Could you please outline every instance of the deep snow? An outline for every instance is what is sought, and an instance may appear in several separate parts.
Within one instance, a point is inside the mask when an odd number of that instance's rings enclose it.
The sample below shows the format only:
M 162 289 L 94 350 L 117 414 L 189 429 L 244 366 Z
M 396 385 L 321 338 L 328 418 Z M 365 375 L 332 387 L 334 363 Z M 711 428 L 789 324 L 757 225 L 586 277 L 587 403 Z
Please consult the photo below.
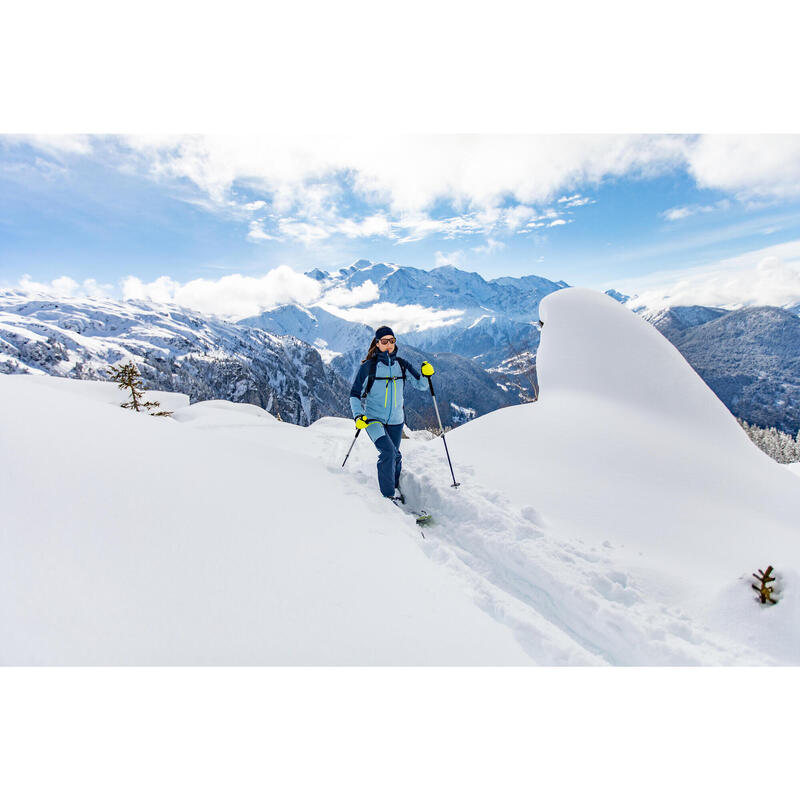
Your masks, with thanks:
M 182 395 L 158 397 L 176 412 L 171 420 L 138 415 L 115 406 L 124 399 L 114 385 L 27 376 L 0 376 L 0 446 L 2 529 L 0 536 L 0 662 L 10 664 L 751 664 L 800 663 L 797 580 L 800 481 L 760 452 L 675 349 L 654 328 L 603 294 L 568 288 L 543 299 L 539 403 L 494 411 L 447 434 L 460 489 L 453 490 L 441 440 L 415 437 L 404 442 L 404 487 L 410 507 L 425 507 L 438 521 L 422 539 L 412 519 L 377 494 L 374 446 L 360 437 L 344 471 L 340 466 L 354 433 L 351 420 L 324 418 L 307 429 L 278 422 L 259 408 L 216 400 L 189 406 Z M 779 605 L 762 608 L 750 587 L 750 573 L 770 563 L 779 575 Z

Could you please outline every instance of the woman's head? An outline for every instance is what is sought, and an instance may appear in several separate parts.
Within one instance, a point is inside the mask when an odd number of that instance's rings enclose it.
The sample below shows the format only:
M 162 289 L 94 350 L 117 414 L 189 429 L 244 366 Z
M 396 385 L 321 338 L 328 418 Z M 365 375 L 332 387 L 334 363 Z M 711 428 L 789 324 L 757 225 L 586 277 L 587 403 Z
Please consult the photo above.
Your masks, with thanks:
M 376 331 L 369 348 L 367 355 L 363 361 L 369 360 L 377 353 L 384 352 L 393 353 L 396 348 L 396 338 L 391 329 L 387 326 L 381 326 Z
M 376 330 L 375 337 L 375 341 L 378 348 L 381 352 L 393 352 L 396 345 L 396 339 L 393 332 L 389 326 L 381 326 Z

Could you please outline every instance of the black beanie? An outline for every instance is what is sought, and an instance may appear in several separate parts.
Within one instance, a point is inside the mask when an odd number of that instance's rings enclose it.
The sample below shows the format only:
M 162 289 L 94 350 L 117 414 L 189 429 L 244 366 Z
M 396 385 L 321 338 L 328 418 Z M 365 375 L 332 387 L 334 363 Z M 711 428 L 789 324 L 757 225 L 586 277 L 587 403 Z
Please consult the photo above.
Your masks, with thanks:
M 388 335 L 394 337 L 393 331 L 387 326 L 381 326 L 376 330 L 375 334 L 375 338 L 378 339 Z

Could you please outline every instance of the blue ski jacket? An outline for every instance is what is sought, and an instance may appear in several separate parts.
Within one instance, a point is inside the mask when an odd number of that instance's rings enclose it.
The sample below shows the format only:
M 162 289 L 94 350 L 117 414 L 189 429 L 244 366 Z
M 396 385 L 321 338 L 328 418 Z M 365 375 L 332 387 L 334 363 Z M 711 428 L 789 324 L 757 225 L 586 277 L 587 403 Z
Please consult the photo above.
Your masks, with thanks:
M 404 383 L 410 383 L 415 389 L 428 390 L 428 382 L 416 369 L 406 362 L 407 366 L 404 382 L 402 376 L 402 368 L 396 357 L 397 349 L 393 353 L 379 352 L 371 359 L 361 365 L 355 377 L 350 393 L 350 403 L 353 418 L 364 414 L 369 420 L 375 420 L 388 425 L 404 424 Z M 375 380 L 366 398 L 362 398 L 368 379 L 372 360 L 376 361 Z

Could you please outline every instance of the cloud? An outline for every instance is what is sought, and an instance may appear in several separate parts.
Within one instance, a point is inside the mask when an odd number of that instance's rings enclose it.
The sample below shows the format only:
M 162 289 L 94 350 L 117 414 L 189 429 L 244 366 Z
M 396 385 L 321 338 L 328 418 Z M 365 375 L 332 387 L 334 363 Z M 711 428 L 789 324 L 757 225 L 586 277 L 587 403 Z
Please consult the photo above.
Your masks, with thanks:
M 12 135 L 2 137 L 11 143 L 23 142 L 32 145 L 37 149 L 53 156 L 88 155 L 93 152 L 92 136 L 84 135 L 50 135 L 35 134 L 23 136 L 16 136 Z
M 716 189 L 737 195 L 740 199 L 759 198 L 786 198 L 800 196 L 800 135 L 706 135 L 698 138 L 687 151 L 688 169 L 700 188 Z
M 688 217 L 697 212 L 688 207 L 675 207 L 660 213 L 663 217 L 670 221 L 674 221 Z
M 276 240 L 276 237 L 266 233 L 263 228 L 263 220 L 252 220 L 249 225 L 249 231 L 247 235 L 247 239 L 254 241 Z
M 583 196 L 579 194 L 575 194 L 569 197 L 565 196 L 560 198 L 556 201 L 560 204 L 564 204 L 566 208 L 573 207 L 578 207 L 595 203 L 595 201 Z
M 325 293 L 319 302 L 322 304 L 339 308 L 353 306 L 370 302 L 379 298 L 379 287 L 372 280 L 368 280 L 359 286 L 349 289 L 341 287 L 330 290 Z
M 525 205 L 519 205 L 504 210 L 502 213 L 502 221 L 506 228 L 512 231 L 516 230 L 524 224 L 537 216 L 535 209 Z
M 289 266 L 281 265 L 261 277 L 243 276 L 239 274 L 228 275 L 216 280 L 196 279 L 182 284 L 166 276 L 147 283 L 133 276 L 127 278 L 123 281 L 122 292 L 123 299 L 137 299 L 163 303 L 171 303 L 205 313 L 236 319 L 255 315 L 266 309 L 288 303 L 311 304 L 320 297 L 321 288 L 317 281 L 293 270 Z
M 492 238 L 488 238 L 485 245 L 472 248 L 475 253 L 490 254 L 506 247 L 505 243 Z
M 317 304 L 329 312 L 349 321 L 363 323 L 375 328 L 383 324 L 389 325 L 397 334 L 405 333 L 450 325 L 455 323 L 464 315 L 460 309 L 436 309 L 424 307 L 420 305 L 407 305 L 401 306 L 386 302 L 378 303 L 366 308 L 356 308 L 344 309 L 333 306 L 328 307 L 322 302 Z
M 646 286 L 630 304 L 653 309 L 679 305 L 704 305 L 731 308 L 759 305 L 769 305 L 787 307 L 800 304 L 800 239 L 744 254 L 712 264 L 681 272 L 656 274 L 639 282 Z M 627 294 L 637 291 L 632 280 L 624 290 Z
M 29 275 L 24 275 L 19 282 L 19 288 L 26 292 L 39 293 L 61 297 L 77 297 L 84 296 L 109 297 L 114 289 L 111 285 L 98 283 L 96 279 L 86 279 L 81 283 L 68 276 L 62 276 L 49 282 L 41 282 L 33 281 Z
M 183 283 L 164 275 L 149 282 L 130 275 L 122 281 L 119 293 L 123 299 L 175 305 L 207 314 L 235 320 L 257 315 L 263 311 L 284 304 L 318 305 L 330 313 L 350 321 L 360 322 L 376 327 L 381 324 L 389 324 L 397 334 L 454 324 L 464 313 L 457 309 L 433 309 L 414 304 L 402 306 L 386 302 L 377 303 L 363 309 L 356 306 L 376 300 L 379 296 L 378 286 L 370 280 L 352 290 L 337 288 L 323 294 L 319 282 L 293 270 L 284 264 L 259 277 L 243 276 L 239 274 L 228 275 L 216 280 L 198 279 Z M 92 278 L 80 284 L 66 275 L 47 283 L 35 282 L 26 274 L 19 282 L 19 289 L 59 297 L 94 295 L 110 296 L 113 287 L 99 284 Z
M 353 136 L 156 136 L 32 137 L 15 139 L 64 160 L 88 157 L 124 171 L 144 173 L 168 186 L 187 201 L 246 221 L 248 240 L 289 239 L 314 247 L 336 235 L 352 239 L 379 237 L 406 244 L 435 234 L 449 238 L 496 235 L 502 229 L 521 234 L 546 226 L 549 219 L 565 218 L 563 212 L 596 202 L 587 197 L 584 190 L 615 178 L 650 178 L 683 170 L 693 177 L 698 187 L 723 192 L 743 203 L 766 203 L 800 195 L 800 136 L 638 135 L 527 135 L 403 136 L 374 134 Z M 706 210 L 704 206 L 668 209 L 663 216 L 672 222 Z M 553 203 L 559 208 L 537 213 L 536 207 Z
M 357 238 L 378 236 L 382 236 L 395 239 L 397 235 L 395 231 L 396 224 L 390 221 L 384 212 L 380 212 L 364 218 L 360 221 L 346 219 L 339 222 L 334 227 L 334 232 L 339 232 L 350 238 Z
M 179 188 L 187 201 L 199 203 L 223 213 L 255 214 L 269 208 L 276 221 L 275 231 L 262 225 L 247 236 L 260 241 L 259 231 L 312 244 L 338 233 L 351 238 L 378 236 L 414 241 L 434 233 L 452 237 L 474 233 L 486 234 L 499 224 L 516 231 L 534 212 L 529 204 L 553 198 L 562 187 L 635 171 L 653 174 L 673 166 L 685 145 L 680 137 L 622 136 L 371 136 L 240 137 L 226 136 L 150 136 L 55 138 L 55 142 L 31 139 L 32 145 L 74 155 L 88 153 L 126 171 L 139 171 Z M 342 201 L 350 195 L 373 213 L 355 215 Z M 449 204 L 455 212 L 444 219 L 431 211 L 439 203 Z M 256 195 L 256 199 L 241 203 L 241 194 Z M 195 198 L 186 196 L 186 187 L 194 187 Z M 568 198 L 580 203 L 580 194 Z
M 675 221 L 689 217 L 698 214 L 709 213 L 721 209 L 728 209 L 730 206 L 730 201 L 724 199 L 712 205 L 696 205 L 673 207 L 659 214 L 669 221 Z
M 285 237 L 298 240 L 307 245 L 310 245 L 330 237 L 334 231 L 329 227 L 323 224 L 302 221 L 292 218 L 280 220 L 278 228 L 281 234 Z
M 438 250 L 435 254 L 435 267 L 456 265 L 460 264 L 463 265 L 464 254 L 463 250 L 457 250 L 449 253 L 444 253 Z
M 318 136 L 127 136 L 123 137 L 45 136 L 13 137 L 48 153 L 78 156 L 104 154 L 129 167 L 134 163 L 157 178 L 186 180 L 219 203 L 240 187 L 263 192 L 278 213 L 284 214 L 304 204 L 305 210 L 329 208 L 337 200 L 345 183 L 369 204 L 387 204 L 393 216 L 428 210 L 445 198 L 463 209 L 490 209 L 506 199 L 522 205 L 556 200 L 560 204 L 572 208 L 593 202 L 579 192 L 563 192 L 585 184 L 596 185 L 606 179 L 620 176 L 651 177 L 684 167 L 701 186 L 751 197 L 800 195 L 800 135 L 612 135 Z

